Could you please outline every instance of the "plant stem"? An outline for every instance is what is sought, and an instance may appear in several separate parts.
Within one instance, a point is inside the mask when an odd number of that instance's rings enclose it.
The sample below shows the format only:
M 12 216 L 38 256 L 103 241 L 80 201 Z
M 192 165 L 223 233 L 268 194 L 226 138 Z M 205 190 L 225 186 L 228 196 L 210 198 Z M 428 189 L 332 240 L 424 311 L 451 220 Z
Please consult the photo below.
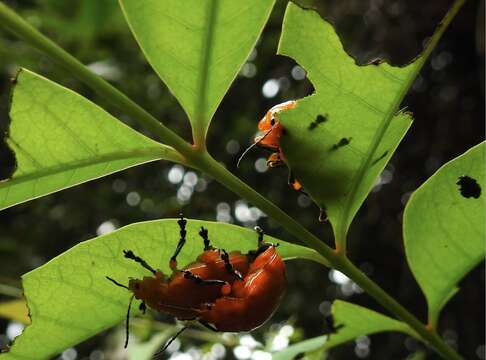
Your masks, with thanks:
M 228 171 L 204 150 L 193 147 L 176 134 L 162 124 L 146 111 L 103 79 L 93 73 L 76 59 L 40 33 L 0 1 L 0 25 L 38 49 L 70 72 L 77 78 L 156 135 L 166 144 L 171 146 L 178 151 L 186 158 L 187 164 L 196 168 L 212 176 L 223 185 L 243 198 L 251 202 L 282 225 L 289 232 L 324 256 L 332 266 L 344 273 L 387 309 L 409 325 L 413 329 L 439 353 L 446 359 L 456 360 L 462 358 L 433 331 L 429 331 L 424 325 L 356 267 L 345 257 L 337 253 L 279 208 Z M 458 0 L 454 6 L 464 1 Z
M 418 334 L 421 339 L 427 343 L 446 359 L 455 360 L 459 360 L 463 358 L 459 355 L 438 336 L 434 330 L 430 330 L 413 315 L 382 289 L 362 272 L 342 253 L 336 253 L 335 250 L 326 245 L 284 212 L 227 170 L 214 159 L 207 155 L 200 160 L 201 164 L 199 166 L 208 174 L 212 176 L 220 183 L 233 192 L 251 202 L 272 218 L 278 222 L 289 232 L 325 257 L 333 267 L 342 272 L 356 283 L 379 303 L 401 320 L 405 322 Z
M 395 315 L 401 320 L 406 323 L 418 334 L 420 339 L 424 341 L 445 359 L 460 360 L 463 358 L 453 349 L 438 335 L 434 329 L 427 327 L 393 298 L 355 266 L 347 257 L 343 256 L 340 263 L 337 268 L 349 277 L 385 308 Z

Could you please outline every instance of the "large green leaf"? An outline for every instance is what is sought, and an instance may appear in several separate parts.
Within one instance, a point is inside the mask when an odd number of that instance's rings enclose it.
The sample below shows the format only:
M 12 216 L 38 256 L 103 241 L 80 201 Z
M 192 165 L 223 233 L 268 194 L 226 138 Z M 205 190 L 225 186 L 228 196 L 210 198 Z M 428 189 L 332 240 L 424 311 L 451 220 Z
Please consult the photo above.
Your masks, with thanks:
M 217 107 L 254 45 L 273 7 L 274 0 L 247 0 L 243 1 L 225 0 L 143 0 L 120 0 L 124 12 L 130 26 L 148 61 L 178 100 L 186 112 L 195 131 L 202 135 L 206 133 L 210 121 Z
M 467 273 L 485 258 L 485 221 L 485 198 L 484 194 L 485 176 L 485 145 L 481 143 L 442 167 L 414 192 L 407 204 L 404 214 L 404 237 L 407 259 L 414 276 L 425 294 L 429 308 L 429 321 L 435 323 L 442 308 L 457 290 L 457 284 Z
M 342 241 L 355 214 L 372 187 L 377 177 L 389 160 L 411 123 L 411 116 L 405 113 L 396 113 L 399 103 L 414 77 L 421 61 L 417 61 L 405 67 L 393 67 L 385 63 L 362 66 L 357 65 L 354 59 L 347 55 L 332 25 L 322 19 L 316 11 L 302 9 L 289 1 L 286 12 L 278 52 L 296 60 L 307 72 L 308 77 L 315 87 L 315 94 L 298 101 L 297 107 L 281 114 L 280 118 L 286 130 L 281 143 L 287 162 L 297 179 L 301 181 L 305 190 L 320 207 L 326 210 L 338 239 Z
M 77 344 L 91 336 L 120 322 L 126 315 L 129 292 L 114 285 L 105 279 L 107 275 L 123 283 L 127 282 L 129 277 L 138 278 L 149 274 L 141 266 L 123 257 L 122 250 L 129 248 L 153 266 L 169 274 L 169 260 L 179 239 L 179 228 L 175 219 L 167 219 L 133 224 L 106 235 L 79 244 L 42 266 L 23 276 L 23 287 L 30 311 L 32 323 L 15 342 L 9 353 L 0 356 L 1 360 L 14 359 L 43 359 L 52 356 L 70 346 Z M 257 236 L 254 231 L 228 224 L 189 220 L 187 226 L 188 240 L 177 261 L 182 266 L 191 262 L 203 251 L 203 244 L 197 233 L 201 226 L 208 228 L 210 238 L 214 246 L 230 250 L 239 250 L 246 252 L 256 247 Z M 309 259 L 323 263 L 322 258 L 313 250 L 268 237 L 267 241 L 280 243 L 278 251 L 285 260 L 297 257 Z
M 17 167 L 12 177 L 6 181 L 0 182 L 0 210 L 4 208 L 79 184 L 132 166 L 159 159 L 177 161 L 181 159 L 173 149 L 158 143 L 134 131 L 94 104 L 77 94 L 38 75 L 27 70 L 21 70 L 17 77 L 10 112 L 11 122 L 7 142 L 15 154 Z
M 326 350 L 354 339 L 360 336 L 387 331 L 399 331 L 415 337 L 415 333 L 404 323 L 363 307 L 339 300 L 333 302 L 332 311 L 335 327 L 342 326 L 333 334 L 321 336 L 295 344 L 284 350 L 273 355 L 273 360 L 288 360 L 292 359 L 298 354 L 316 350 L 322 348 Z

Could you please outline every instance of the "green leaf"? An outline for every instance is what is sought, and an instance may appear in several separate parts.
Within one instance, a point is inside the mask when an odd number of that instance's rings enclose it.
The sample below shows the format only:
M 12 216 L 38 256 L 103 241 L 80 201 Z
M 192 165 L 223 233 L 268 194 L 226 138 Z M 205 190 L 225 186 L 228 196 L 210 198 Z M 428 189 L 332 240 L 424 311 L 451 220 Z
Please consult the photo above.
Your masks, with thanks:
M 17 77 L 13 95 L 10 113 L 11 122 L 7 142 L 16 155 L 17 168 L 9 180 L 0 182 L 0 210 L 4 208 L 42 196 L 133 166 L 158 159 L 180 161 L 180 157 L 173 149 L 158 143 L 138 133 L 125 125 L 97 106 L 79 95 L 28 70 L 21 70 Z
M 483 260 L 485 255 L 485 230 L 484 226 L 485 206 L 484 188 L 485 182 L 485 144 L 481 143 L 443 166 L 413 193 L 407 204 L 404 214 L 404 237 L 407 260 L 416 279 L 425 294 L 429 309 L 429 321 L 435 324 L 441 309 L 458 289 L 457 284 L 466 274 Z M 462 187 L 458 184 L 463 176 L 469 176 L 470 181 L 463 179 L 464 183 Z
M 292 359 L 298 354 L 316 350 L 320 348 L 327 350 L 333 347 L 340 345 L 363 335 L 367 335 L 387 331 L 399 331 L 414 336 L 414 332 L 404 323 L 363 307 L 343 301 L 335 300 L 332 306 L 332 311 L 335 327 L 344 326 L 335 333 L 328 335 L 321 336 L 295 344 L 284 350 L 277 353 L 273 354 L 273 360 L 288 360 Z
M 275 0 L 247 0 L 243 2 L 231 0 L 145 0 L 141 2 L 137 0 L 119 0 L 131 29 L 149 62 L 180 103 L 186 112 L 193 127 L 193 133 L 203 141 L 210 121 L 218 105 L 253 47 L 269 16 Z
M 287 348 L 272 354 L 272 360 L 293 360 L 297 355 L 301 354 L 305 354 L 316 351 L 323 348 L 326 341 L 327 337 L 326 335 L 305 340 L 300 342 L 292 345 Z
M 30 311 L 32 322 L 16 340 L 9 353 L 0 355 L 0 360 L 15 359 L 42 359 L 50 357 L 122 321 L 126 315 L 130 292 L 113 285 L 104 276 L 109 276 L 122 283 L 126 283 L 130 277 L 137 279 L 150 274 L 139 265 L 123 257 L 122 250 L 127 249 L 132 250 L 154 267 L 158 268 L 165 273 L 169 273 L 169 258 L 173 253 L 179 239 L 179 229 L 176 219 L 166 219 L 129 225 L 114 232 L 79 244 L 40 267 L 23 276 L 23 287 Z M 252 230 L 227 224 L 193 220 L 189 220 L 187 226 L 188 239 L 177 261 L 182 267 L 193 261 L 203 250 L 203 242 L 197 234 L 201 226 L 207 227 L 212 245 L 229 251 L 238 250 L 245 252 L 256 248 L 257 234 Z M 314 251 L 304 247 L 284 242 L 267 236 L 266 241 L 280 243 L 278 250 L 283 259 L 300 257 L 316 260 L 318 255 Z
M 296 108 L 282 113 L 280 118 L 286 130 L 280 142 L 288 164 L 295 176 L 303 185 L 305 190 L 320 207 L 325 209 L 334 229 L 338 242 L 344 241 L 347 230 L 354 216 L 376 181 L 377 177 L 387 163 L 411 124 L 411 115 L 401 112 L 396 112 L 400 102 L 422 63 L 421 59 L 403 68 L 393 67 L 385 63 L 360 66 L 346 53 L 332 25 L 322 19 L 315 11 L 302 9 L 289 1 L 286 12 L 278 52 L 293 58 L 306 70 L 309 79 L 315 87 L 315 93 L 299 101 Z

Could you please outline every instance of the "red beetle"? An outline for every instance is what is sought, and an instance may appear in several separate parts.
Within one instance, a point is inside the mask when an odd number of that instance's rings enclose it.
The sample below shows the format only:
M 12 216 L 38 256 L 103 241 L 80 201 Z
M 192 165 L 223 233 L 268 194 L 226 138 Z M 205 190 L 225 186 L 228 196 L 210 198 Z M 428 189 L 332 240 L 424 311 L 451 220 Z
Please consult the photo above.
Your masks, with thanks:
M 282 111 L 295 108 L 297 104 L 295 100 L 292 100 L 273 106 L 258 123 L 258 129 L 265 134 L 258 136 L 254 139 L 256 145 L 274 151 L 267 160 L 267 166 L 272 167 L 276 167 L 285 165 L 285 157 L 280 146 L 280 137 L 284 134 L 284 129 L 276 115 Z M 302 186 L 299 181 L 294 178 L 291 172 L 289 174 L 289 184 L 295 191 L 302 191 Z
M 142 259 L 129 250 L 124 252 L 125 257 L 136 261 L 153 274 L 142 279 L 130 279 L 127 287 L 108 277 L 107 278 L 118 286 L 133 292 L 133 297 L 142 301 L 140 308 L 144 312 L 147 306 L 155 310 L 175 316 L 178 320 L 195 320 L 214 331 L 236 332 L 253 330 L 261 325 L 273 314 L 283 295 L 286 285 L 285 266 L 274 245 L 263 241 L 264 232 L 258 227 L 258 248 L 245 255 L 238 251 L 228 253 L 223 249 L 215 249 L 210 244 L 207 230 L 202 227 L 199 233 L 204 241 L 204 252 L 193 262 L 178 271 L 176 258 L 186 242 L 186 220 L 181 216 L 178 222 L 181 236 L 174 254 L 168 263 L 173 271 L 170 277 L 165 276 L 160 270 L 155 270 Z M 128 342 L 128 312 L 127 315 L 127 338 L 125 346 Z M 170 344 L 174 337 L 162 351 Z

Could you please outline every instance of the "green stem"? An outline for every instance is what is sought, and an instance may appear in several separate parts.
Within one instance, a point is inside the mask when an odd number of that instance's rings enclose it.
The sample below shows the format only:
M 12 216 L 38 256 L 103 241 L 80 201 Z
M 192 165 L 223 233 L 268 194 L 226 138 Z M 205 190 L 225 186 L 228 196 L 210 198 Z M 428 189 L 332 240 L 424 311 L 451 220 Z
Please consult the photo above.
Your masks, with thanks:
M 282 225 L 285 229 L 324 256 L 332 266 L 343 272 L 387 309 L 409 325 L 413 329 L 439 353 L 446 359 L 462 359 L 445 342 L 432 331 L 428 330 L 425 326 L 369 278 L 361 272 L 345 257 L 322 242 L 279 208 L 228 171 L 204 150 L 193 147 L 114 87 L 98 76 L 94 74 L 81 63 L 27 23 L 19 16 L 2 3 L 0 3 L 0 25 L 32 45 L 69 71 L 77 78 L 156 135 L 166 144 L 172 146 L 186 158 L 187 164 L 205 172 L 232 191 L 251 202 Z
M 245 183 L 228 171 L 208 154 L 200 159 L 198 166 L 231 191 L 250 201 L 264 212 L 282 225 L 289 232 L 325 257 L 332 266 L 346 275 L 363 289 L 379 303 L 400 319 L 405 322 L 427 343 L 446 359 L 455 360 L 463 359 L 437 335 L 434 330 L 430 330 L 394 299 L 363 273 L 342 253 L 338 253 L 333 249 L 326 245 L 279 208 L 251 188 Z
M 385 308 L 395 315 L 401 320 L 409 325 L 419 336 L 423 340 L 445 359 L 458 360 L 463 359 L 460 355 L 440 338 L 434 329 L 425 326 L 413 315 L 368 277 L 347 258 L 343 255 L 339 265 L 335 267 L 344 273 L 356 283 Z

